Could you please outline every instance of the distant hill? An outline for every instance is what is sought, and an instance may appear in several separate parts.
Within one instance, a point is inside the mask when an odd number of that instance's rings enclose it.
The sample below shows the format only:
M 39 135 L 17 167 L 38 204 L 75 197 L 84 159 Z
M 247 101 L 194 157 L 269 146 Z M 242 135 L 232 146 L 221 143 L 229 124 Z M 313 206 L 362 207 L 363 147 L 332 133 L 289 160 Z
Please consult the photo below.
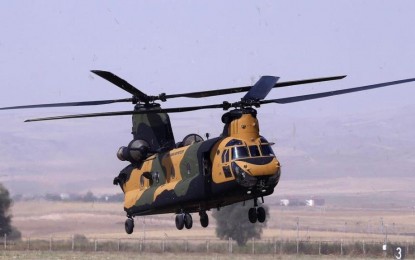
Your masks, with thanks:
M 370 114 L 363 113 L 346 117 L 312 118 L 286 118 L 278 119 L 278 123 L 291 126 L 278 133 L 280 126 L 275 127 L 277 132 L 273 138 L 276 143 L 274 147 L 283 166 L 284 178 L 295 179 L 330 177 L 415 177 L 415 107 L 408 107 L 403 109 L 382 111 Z M 265 129 L 272 129 L 271 121 L 265 121 Z M 264 129 L 264 122 L 261 127 Z

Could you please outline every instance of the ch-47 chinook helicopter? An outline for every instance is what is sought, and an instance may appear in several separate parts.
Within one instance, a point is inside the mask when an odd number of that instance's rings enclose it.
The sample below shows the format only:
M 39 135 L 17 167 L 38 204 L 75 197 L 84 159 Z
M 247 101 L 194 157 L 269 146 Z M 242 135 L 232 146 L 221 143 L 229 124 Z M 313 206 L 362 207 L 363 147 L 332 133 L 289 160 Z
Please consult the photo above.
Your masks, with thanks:
M 342 79 L 346 76 L 327 77 L 277 83 L 279 77 L 263 76 L 252 86 L 168 95 L 164 93 L 157 96 L 152 96 L 145 94 L 118 76 L 106 71 L 92 70 L 93 73 L 107 80 L 131 94 L 132 98 L 108 100 L 31 105 L 0 108 L 0 110 L 31 108 L 100 105 L 121 102 L 132 102 L 135 106 L 133 111 L 123 111 L 50 117 L 26 120 L 25 122 L 77 118 L 128 115 L 132 115 L 132 128 L 133 140 L 125 147 L 121 147 L 117 153 L 118 159 L 130 162 L 114 180 L 114 184 L 120 186 L 125 195 L 124 208 L 126 212 L 125 230 L 129 235 L 134 231 L 134 217 L 155 214 L 176 213 L 175 222 L 178 229 L 191 228 L 193 224 L 191 213 L 199 212 L 201 227 L 207 227 L 209 223 L 207 211 L 213 208 L 218 208 L 238 202 L 253 200 L 253 205 L 248 212 L 249 222 L 264 222 L 266 217 L 265 211 L 258 203 L 258 198 L 264 204 L 264 197 L 273 193 L 281 175 L 281 166 L 266 138 L 260 135 L 256 108 L 266 104 L 285 104 L 367 90 L 415 81 L 415 78 L 314 94 L 265 100 L 269 92 L 274 88 Z M 222 119 L 224 126 L 221 136 L 205 140 L 197 134 L 189 134 L 180 142 L 175 142 L 168 113 L 174 113 L 217 108 L 231 110 L 223 114 Z M 187 107 L 163 108 L 157 102 L 179 97 L 198 98 L 237 93 L 248 92 L 238 101 L 233 103 L 225 101 L 220 104 Z

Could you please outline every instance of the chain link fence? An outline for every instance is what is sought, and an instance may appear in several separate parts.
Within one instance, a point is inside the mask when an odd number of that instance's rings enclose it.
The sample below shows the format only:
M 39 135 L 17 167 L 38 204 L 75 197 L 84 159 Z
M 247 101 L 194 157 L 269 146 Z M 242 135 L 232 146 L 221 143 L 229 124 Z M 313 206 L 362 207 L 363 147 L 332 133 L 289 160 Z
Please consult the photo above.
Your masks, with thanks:
M 126 239 L 88 238 L 82 235 L 75 235 L 70 237 L 28 238 L 19 241 L 7 240 L 6 236 L 1 239 L 0 250 L 20 251 L 24 250 L 43 251 L 64 251 L 107 252 L 112 251 L 146 253 L 178 253 L 187 252 L 191 253 L 242 254 L 293 255 L 297 254 L 306 255 L 356 256 L 365 257 L 389 257 L 400 256 L 408 258 L 415 258 L 415 247 L 414 242 L 401 242 L 397 243 L 389 242 L 385 246 L 383 242 L 377 241 L 349 241 L 345 242 L 341 241 L 302 241 L 274 239 L 262 240 L 251 240 L 244 246 L 238 246 L 236 242 L 230 239 L 226 241 L 217 239 L 179 239 L 175 238 L 151 239 L 130 238 Z

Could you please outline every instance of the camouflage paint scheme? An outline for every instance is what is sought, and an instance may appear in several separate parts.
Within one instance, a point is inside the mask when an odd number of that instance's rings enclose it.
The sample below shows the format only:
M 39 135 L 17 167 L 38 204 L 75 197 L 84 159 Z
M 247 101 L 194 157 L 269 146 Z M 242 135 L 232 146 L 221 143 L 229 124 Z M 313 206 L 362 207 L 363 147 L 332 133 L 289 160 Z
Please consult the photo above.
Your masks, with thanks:
M 252 148 L 256 151 L 270 146 L 266 139 L 260 136 L 258 122 L 255 109 L 236 109 L 224 114 L 222 120 L 225 124 L 223 134 L 219 137 L 203 141 L 195 142 L 189 145 L 177 144 L 177 148 L 151 155 L 138 165 L 132 164 L 123 169 L 118 177 L 118 182 L 125 194 L 124 208 L 128 217 L 144 215 L 167 213 L 188 213 L 204 211 L 225 206 L 237 202 L 265 196 L 272 194 L 280 176 L 280 165 L 270 147 L 266 155 L 264 151 L 256 156 L 252 156 L 253 151 L 247 156 L 236 158 L 232 155 L 237 149 L 248 150 Z M 158 140 L 161 147 L 172 140 Z M 165 118 L 164 115 L 156 115 L 161 118 Z M 167 136 L 163 134 L 158 136 Z

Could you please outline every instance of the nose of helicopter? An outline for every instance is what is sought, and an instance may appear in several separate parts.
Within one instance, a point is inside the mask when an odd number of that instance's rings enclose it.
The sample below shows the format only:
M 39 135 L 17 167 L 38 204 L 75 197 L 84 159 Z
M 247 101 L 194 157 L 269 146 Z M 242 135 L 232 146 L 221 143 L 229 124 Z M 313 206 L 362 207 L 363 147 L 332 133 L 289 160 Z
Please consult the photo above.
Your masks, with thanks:
M 234 161 L 231 165 L 237 181 L 239 184 L 247 188 L 251 188 L 255 186 L 262 189 L 264 188 L 273 187 L 277 184 L 280 176 L 280 165 L 277 159 L 271 155 L 267 157 L 247 158 Z

